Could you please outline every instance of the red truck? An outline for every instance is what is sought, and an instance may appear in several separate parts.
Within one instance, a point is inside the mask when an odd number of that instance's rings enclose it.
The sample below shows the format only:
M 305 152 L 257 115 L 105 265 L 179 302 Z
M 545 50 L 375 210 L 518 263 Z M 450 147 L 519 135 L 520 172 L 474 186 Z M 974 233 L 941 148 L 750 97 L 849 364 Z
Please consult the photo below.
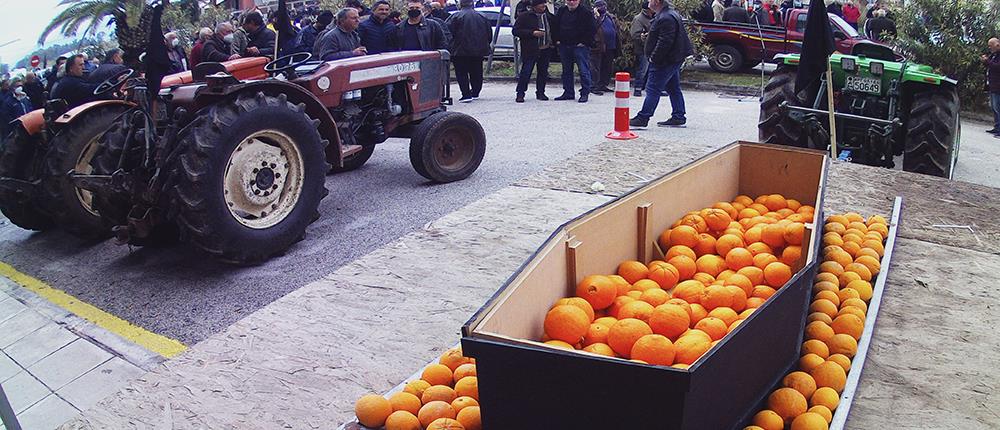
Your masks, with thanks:
M 788 9 L 783 19 L 785 27 L 769 26 L 757 26 L 753 21 L 749 24 L 728 22 L 689 22 L 689 24 L 700 28 L 704 36 L 704 41 L 713 47 L 713 52 L 708 59 L 711 67 L 717 72 L 730 73 L 755 66 L 764 61 L 771 62 L 775 55 L 785 53 L 800 53 L 808 9 Z M 842 53 L 850 53 L 853 46 L 860 41 L 867 39 L 840 17 L 833 14 L 829 15 L 838 51 Z

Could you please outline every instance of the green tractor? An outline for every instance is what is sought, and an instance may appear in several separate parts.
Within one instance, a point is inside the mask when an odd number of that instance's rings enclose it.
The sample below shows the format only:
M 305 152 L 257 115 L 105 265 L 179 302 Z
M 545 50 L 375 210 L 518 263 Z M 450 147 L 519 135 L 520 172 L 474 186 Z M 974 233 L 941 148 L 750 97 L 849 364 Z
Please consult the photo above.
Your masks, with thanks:
M 960 107 L 956 81 L 934 73 L 930 66 L 915 64 L 901 60 L 888 47 L 867 43 L 858 43 L 849 55 L 834 53 L 830 58 L 832 69 L 837 136 L 837 158 L 862 164 L 892 168 L 896 166 L 894 158 L 902 156 L 902 170 L 948 178 L 952 178 L 959 151 L 960 127 L 959 113 Z M 830 145 L 829 118 L 825 74 L 818 86 L 797 94 L 794 87 L 800 56 L 795 54 L 777 56 L 778 67 L 766 85 L 760 108 L 759 138 L 763 142 L 826 150 Z

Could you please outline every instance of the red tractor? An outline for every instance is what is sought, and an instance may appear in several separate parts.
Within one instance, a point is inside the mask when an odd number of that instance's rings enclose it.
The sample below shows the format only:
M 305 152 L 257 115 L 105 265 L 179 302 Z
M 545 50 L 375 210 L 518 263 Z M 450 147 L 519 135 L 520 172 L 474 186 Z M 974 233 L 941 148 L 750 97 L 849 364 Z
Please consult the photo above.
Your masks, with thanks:
M 29 230 L 44 230 L 58 226 L 76 235 L 87 238 L 103 238 L 109 235 L 110 231 L 92 205 L 92 194 L 73 185 L 66 173 L 70 171 L 89 172 L 89 164 L 97 148 L 97 140 L 114 120 L 136 105 L 133 93 L 124 88 L 117 97 L 86 103 L 68 110 L 64 101 L 54 100 L 49 102 L 44 109 L 38 109 L 19 118 L 12 123 L 14 131 L 8 136 L 0 153 L 0 210 L 16 225 Z M 249 58 L 226 62 L 221 67 L 241 79 L 262 79 L 268 76 L 263 67 L 268 61 L 264 58 Z M 132 73 L 122 73 L 98 90 L 103 94 L 110 94 L 138 81 L 130 80 Z M 195 80 L 191 71 L 165 77 L 163 87 L 190 83 Z
M 272 78 L 242 80 L 213 62 L 198 66 L 206 81 L 176 85 L 160 90 L 152 105 L 137 86 L 139 104 L 118 117 L 101 137 L 88 170 L 69 173 L 76 186 L 94 193 L 94 207 L 121 242 L 143 245 L 178 237 L 223 260 L 240 264 L 256 264 L 284 251 L 303 237 L 306 227 L 319 217 L 318 205 L 326 193 L 325 174 L 356 169 L 368 160 L 377 144 L 391 137 L 410 138 L 410 161 L 417 173 L 434 182 L 450 182 L 466 178 L 477 169 L 485 153 L 486 139 L 481 125 L 469 115 L 447 111 L 443 103 L 448 83 L 448 52 L 405 51 L 326 62 L 310 60 L 310 54 L 294 54 L 277 59 L 264 67 Z

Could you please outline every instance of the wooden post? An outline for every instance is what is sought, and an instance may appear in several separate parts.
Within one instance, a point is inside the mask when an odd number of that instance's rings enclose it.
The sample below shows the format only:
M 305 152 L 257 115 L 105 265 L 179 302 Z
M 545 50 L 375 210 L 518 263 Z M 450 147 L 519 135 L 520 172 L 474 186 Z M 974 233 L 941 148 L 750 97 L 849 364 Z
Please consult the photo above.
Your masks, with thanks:
M 835 114 L 832 72 L 832 68 L 829 56 L 827 61 L 826 82 L 826 89 L 828 101 L 828 112 L 830 128 L 831 150 L 831 156 L 835 161 L 838 157 L 837 144 L 837 134 Z
M 583 243 L 575 239 L 575 236 L 571 236 L 566 241 L 566 271 L 568 291 L 575 291 L 577 284 L 577 248 Z
M 647 236 L 648 214 L 651 203 L 645 203 L 637 207 L 637 260 L 644 264 L 648 263 L 648 253 Z

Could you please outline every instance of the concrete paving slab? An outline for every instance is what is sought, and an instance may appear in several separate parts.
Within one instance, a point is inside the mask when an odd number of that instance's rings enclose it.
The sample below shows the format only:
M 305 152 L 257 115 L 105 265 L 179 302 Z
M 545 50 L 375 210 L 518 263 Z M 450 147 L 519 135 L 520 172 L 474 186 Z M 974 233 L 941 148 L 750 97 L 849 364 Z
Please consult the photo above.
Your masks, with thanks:
M 18 418 L 19 423 L 23 429 L 42 430 L 50 430 L 54 429 L 71 418 L 79 414 L 79 411 L 74 408 L 68 402 L 53 394 L 51 394 L 46 397 L 20 414 Z
M 5 354 L 0 351 L 0 383 L 4 382 L 11 377 L 23 370 L 16 362 Z
M 1000 369 L 996 365 L 996 351 L 1000 350 L 1000 333 L 991 325 L 1000 319 L 1000 290 L 990 287 L 996 284 L 994 274 L 1000 272 L 1000 256 L 972 250 L 903 238 L 897 241 L 889 276 L 869 353 L 847 424 L 852 429 L 904 428 L 941 429 L 1000 429 Z
M 3 388 L 6 395 L 15 414 L 19 414 L 26 409 L 49 395 L 51 391 L 30 373 L 26 371 L 21 371 L 16 375 L 3 382 Z
M 0 296 L 3 300 L 0 303 L 0 324 L 28 308 L 25 305 L 5 294 Z
M 96 404 L 104 398 L 118 391 L 132 381 L 140 377 L 146 372 L 142 369 L 117 357 L 114 357 L 61 388 L 56 393 L 79 410 L 85 410 Z
M 51 322 L 46 318 L 33 310 L 27 309 L 18 313 L 4 322 L 0 323 L 0 348 L 5 348 L 38 329 Z
M 22 366 L 26 368 L 57 351 L 77 339 L 76 335 L 55 323 L 50 323 L 31 333 L 4 349 L 4 352 Z
M 83 339 L 78 339 L 39 361 L 27 369 L 52 390 L 57 390 L 112 358 L 111 354 L 97 346 Z
M 345 267 L 324 280 L 302 287 L 201 343 L 92 408 L 63 429 L 135 427 L 134 423 L 158 423 L 167 416 L 175 428 L 305 427 L 331 428 L 353 416 L 353 401 L 362 393 L 386 391 L 457 341 L 460 327 L 558 224 L 607 200 L 602 196 L 510 187 L 449 215 Z

